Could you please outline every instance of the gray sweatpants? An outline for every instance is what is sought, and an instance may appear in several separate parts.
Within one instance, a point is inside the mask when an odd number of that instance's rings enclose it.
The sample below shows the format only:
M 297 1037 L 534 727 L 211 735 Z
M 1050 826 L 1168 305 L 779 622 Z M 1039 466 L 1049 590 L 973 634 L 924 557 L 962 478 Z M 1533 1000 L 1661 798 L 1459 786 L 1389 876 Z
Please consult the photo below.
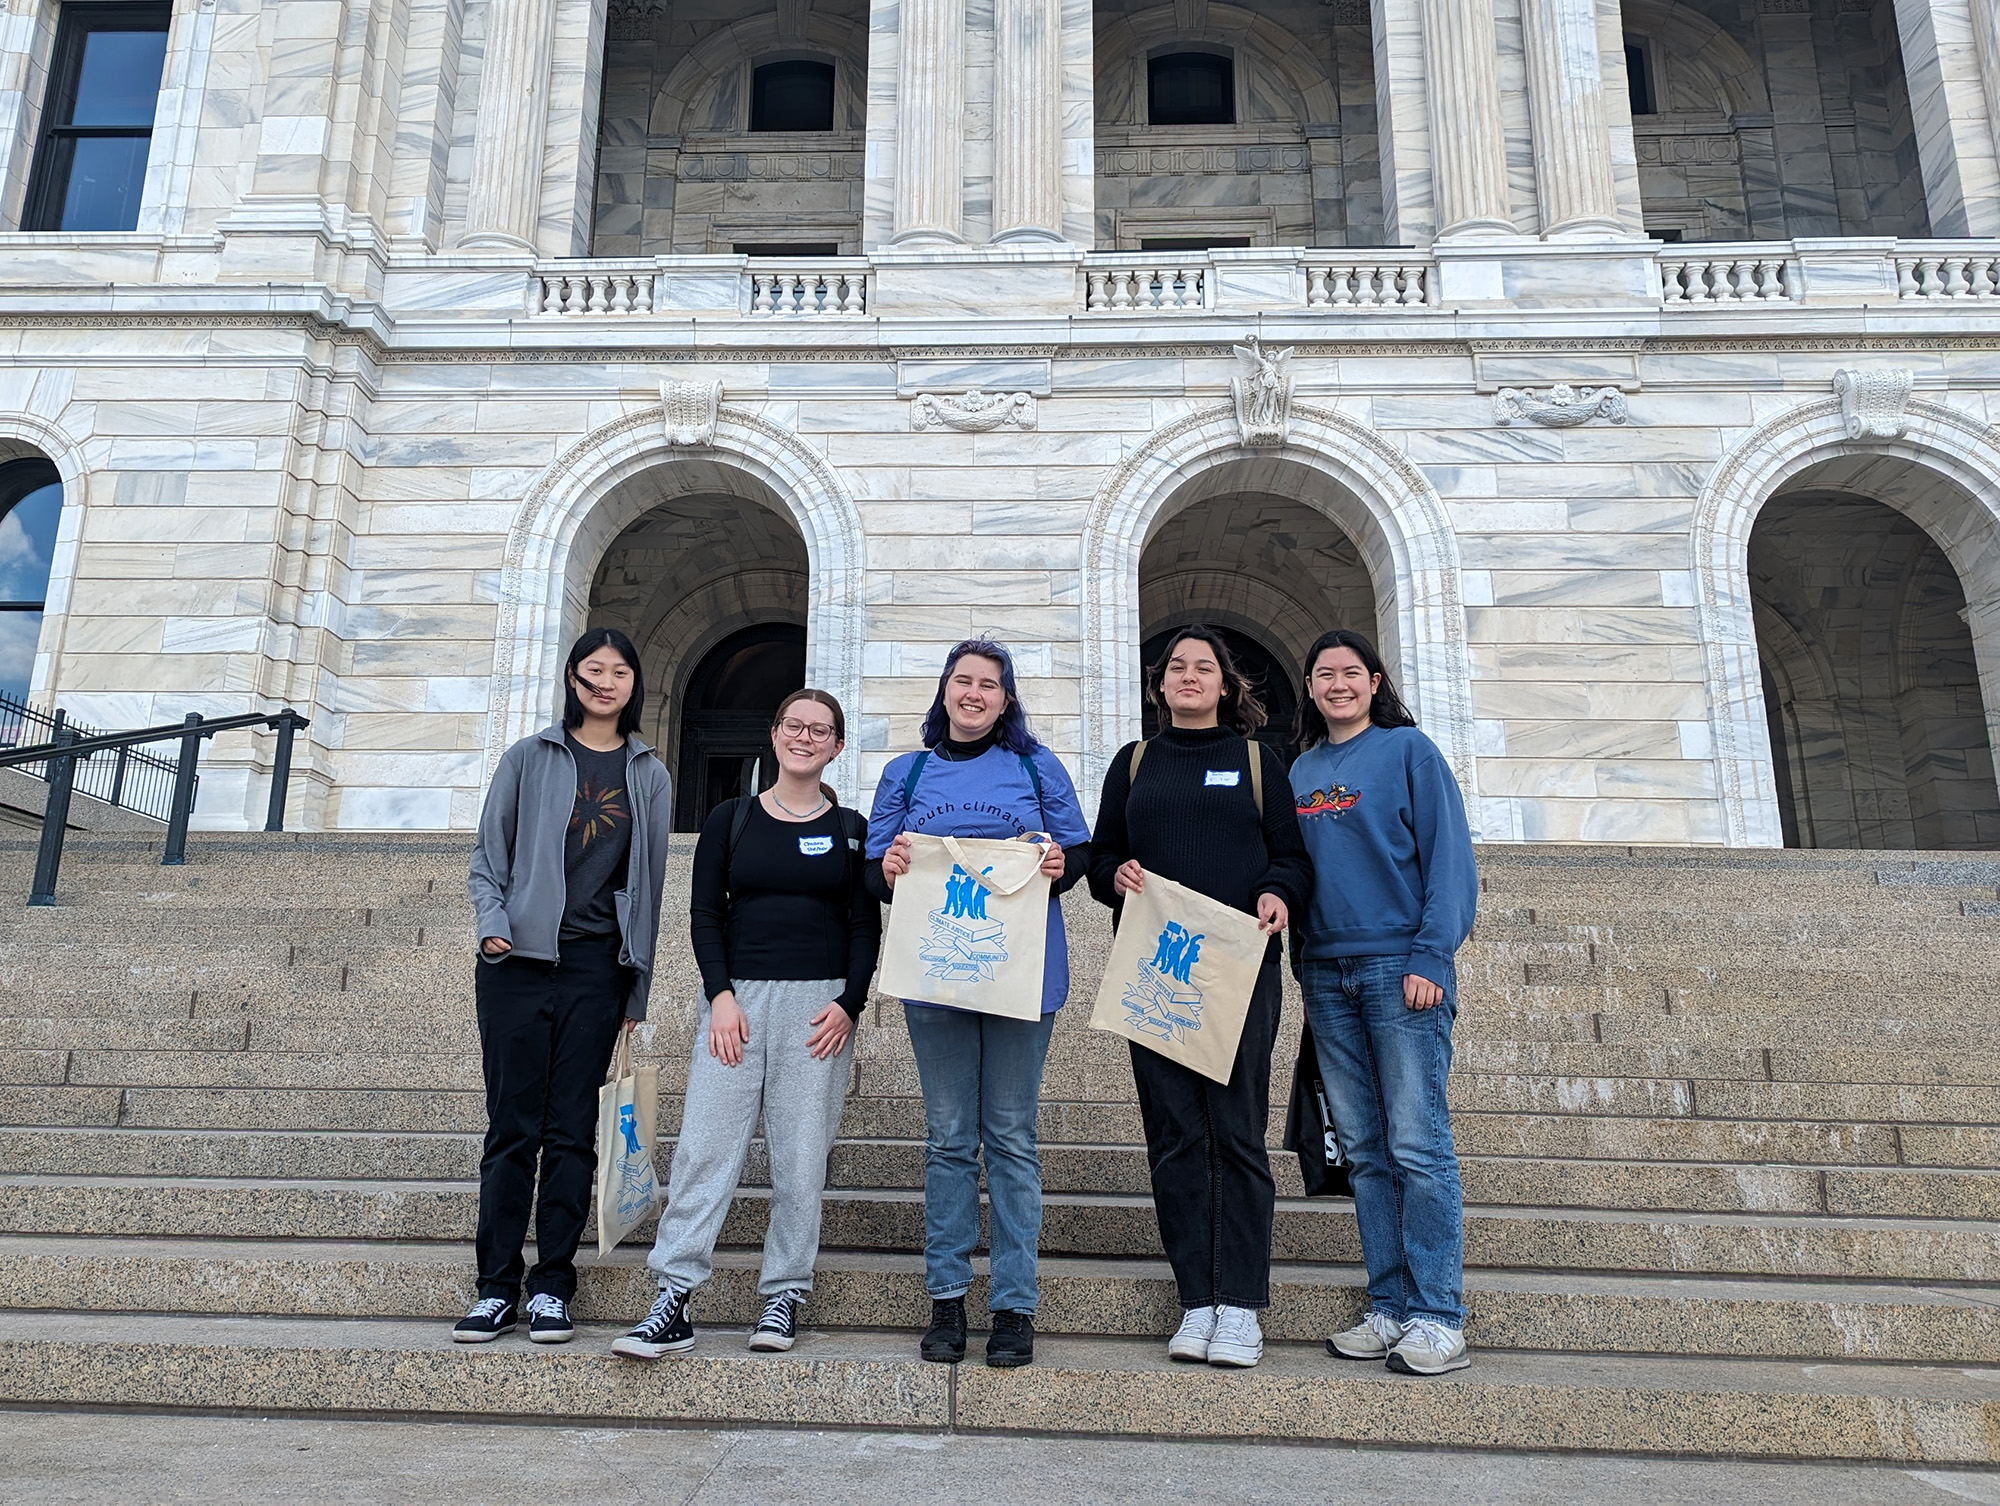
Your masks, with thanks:
M 710 1012 L 704 1007 L 694 1042 L 680 1134 L 672 1161 L 668 1198 L 648 1264 L 659 1280 L 691 1291 L 711 1275 L 713 1250 L 739 1180 L 761 1110 L 773 1185 L 759 1290 L 766 1298 L 786 1289 L 811 1290 L 818 1247 L 827 1159 L 836 1134 L 850 1074 L 853 1036 L 835 1058 L 816 1062 L 806 1049 L 811 1019 L 845 988 L 844 980 L 741 980 L 734 987 L 750 1033 L 739 1066 L 726 1067 L 711 1054 L 707 1040 Z

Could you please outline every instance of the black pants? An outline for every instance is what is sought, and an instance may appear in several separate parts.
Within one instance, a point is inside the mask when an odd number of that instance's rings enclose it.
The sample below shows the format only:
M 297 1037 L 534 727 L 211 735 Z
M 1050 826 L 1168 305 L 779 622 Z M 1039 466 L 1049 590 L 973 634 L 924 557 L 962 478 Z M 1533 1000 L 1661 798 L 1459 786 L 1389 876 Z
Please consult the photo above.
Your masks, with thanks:
M 1131 1052 L 1162 1242 L 1174 1273 L 1182 1307 L 1222 1305 L 1259 1309 L 1269 1306 L 1269 1277 L 1275 1190 L 1266 1147 L 1270 1064 L 1281 1004 L 1278 965 L 1269 961 L 1259 973 L 1229 1083 L 1220 1084 L 1133 1042 Z
M 479 1296 L 519 1300 L 525 1263 L 522 1248 L 533 1213 L 539 1260 L 528 1276 L 528 1294 L 549 1293 L 569 1302 L 578 1282 L 573 1259 L 583 1234 L 593 1189 L 598 1098 L 623 1015 L 630 971 L 618 963 L 618 936 L 566 941 L 560 963 L 513 958 L 476 964 L 476 997 L 489 1125 L 484 1144 L 476 1241 Z

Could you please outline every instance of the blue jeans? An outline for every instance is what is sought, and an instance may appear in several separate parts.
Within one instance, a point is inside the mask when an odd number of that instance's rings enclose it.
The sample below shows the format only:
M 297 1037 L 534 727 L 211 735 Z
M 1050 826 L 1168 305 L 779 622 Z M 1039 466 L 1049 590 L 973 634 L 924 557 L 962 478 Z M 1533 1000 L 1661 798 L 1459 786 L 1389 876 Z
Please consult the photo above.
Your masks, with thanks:
M 990 1206 L 990 1310 L 1033 1313 L 1038 1305 L 1037 1259 L 1043 1194 L 1037 1142 L 1037 1115 L 1043 1067 L 1053 1027 L 1053 1012 L 1034 1022 L 908 1003 L 904 1009 L 923 1092 L 927 1127 L 925 1185 L 925 1260 L 927 1293 L 935 1300 L 963 1296 L 972 1284 L 971 1254 L 980 1235 L 979 1156 L 983 1145 Z
M 1462 1194 L 1446 1099 L 1446 1079 L 1452 1056 L 1450 1033 L 1456 1009 L 1455 985 L 1446 984 L 1443 1002 L 1428 1010 L 1411 1010 L 1403 1000 L 1407 956 L 1363 956 L 1304 962 L 1302 981 L 1305 1007 L 1340 1142 L 1350 1158 L 1356 1211 L 1372 1309 L 1402 1322 L 1424 1316 L 1456 1329 L 1464 1327 Z

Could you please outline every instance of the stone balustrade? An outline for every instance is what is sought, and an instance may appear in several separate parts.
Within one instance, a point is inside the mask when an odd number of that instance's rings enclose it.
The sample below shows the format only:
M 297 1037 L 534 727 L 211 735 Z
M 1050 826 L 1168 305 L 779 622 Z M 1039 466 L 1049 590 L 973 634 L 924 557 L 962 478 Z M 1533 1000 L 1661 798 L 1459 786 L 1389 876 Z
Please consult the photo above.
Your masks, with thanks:
M 1663 307 L 1674 308 L 1749 302 L 1797 302 L 1802 280 L 1785 241 L 1742 245 L 1698 245 L 1689 250 L 1672 250 L 1660 256 Z
M 652 263 L 614 265 L 594 262 L 573 264 L 536 273 L 532 312 L 538 317 L 648 314 L 654 311 L 656 269 Z
M 1197 255 L 1173 257 L 1158 255 L 1093 254 L 1084 272 L 1085 292 L 1084 306 L 1087 312 L 1130 312 L 1134 310 L 1201 310 L 1210 306 L 1213 278 L 1204 257 Z
M 1322 253 L 1309 253 L 1303 265 L 1306 288 L 1305 307 L 1313 310 L 1438 307 L 1434 262 L 1410 257 L 1389 261 L 1367 256 L 1352 260 L 1328 258 Z
M 1953 242 L 1905 254 L 1907 242 L 1894 258 L 1896 292 L 1899 300 L 1960 299 L 1990 300 L 2000 297 L 2000 246 L 1992 242 Z
M 751 315 L 862 315 L 869 309 L 869 265 L 864 258 L 849 258 L 838 260 L 795 260 L 752 262 L 744 271 L 745 309 Z

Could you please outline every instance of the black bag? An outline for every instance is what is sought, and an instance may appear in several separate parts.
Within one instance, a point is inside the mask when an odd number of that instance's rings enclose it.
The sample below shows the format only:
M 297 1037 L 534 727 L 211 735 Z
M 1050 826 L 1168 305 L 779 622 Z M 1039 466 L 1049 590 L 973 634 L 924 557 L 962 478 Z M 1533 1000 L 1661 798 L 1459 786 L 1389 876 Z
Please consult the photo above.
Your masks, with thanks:
M 1315 1046 L 1309 1024 L 1303 1027 L 1281 1148 L 1297 1153 L 1305 1192 L 1308 1197 L 1353 1197 L 1350 1166 L 1340 1144 L 1325 1090 Z

